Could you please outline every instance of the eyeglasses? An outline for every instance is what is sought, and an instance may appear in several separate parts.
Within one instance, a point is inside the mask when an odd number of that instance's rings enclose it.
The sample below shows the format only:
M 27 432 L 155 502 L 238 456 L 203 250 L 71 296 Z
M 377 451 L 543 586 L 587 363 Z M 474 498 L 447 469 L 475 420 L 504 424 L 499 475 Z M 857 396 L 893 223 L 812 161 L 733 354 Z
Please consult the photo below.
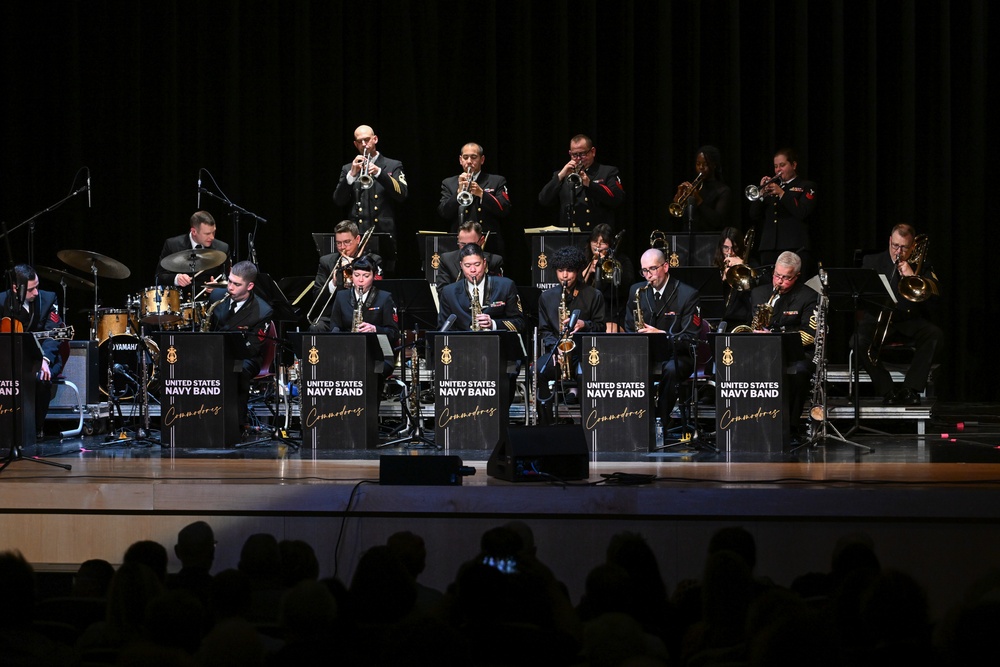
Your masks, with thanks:
M 576 152 L 568 151 L 568 155 L 573 159 L 582 159 L 588 155 L 593 149 L 588 149 L 587 151 L 581 152 Z
M 910 244 L 898 244 L 890 243 L 890 247 L 898 252 L 901 252 L 910 248 Z
M 787 276 L 775 273 L 773 275 L 776 280 L 784 282 L 791 282 L 796 279 L 798 274 Z
M 644 276 L 652 275 L 665 265 L 661 264 L 654 267 L 644 268 L 640 268 L 640 273 Z

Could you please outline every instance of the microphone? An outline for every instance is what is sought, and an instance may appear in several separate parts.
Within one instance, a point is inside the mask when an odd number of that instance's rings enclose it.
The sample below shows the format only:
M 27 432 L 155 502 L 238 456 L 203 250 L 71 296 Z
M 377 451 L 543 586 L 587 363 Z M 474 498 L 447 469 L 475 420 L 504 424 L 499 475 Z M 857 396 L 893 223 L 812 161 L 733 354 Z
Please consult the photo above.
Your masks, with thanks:
M 568 324 L 568 331 L 571 332 L 573 331 L 578 320 L 581 314 L 581 309 L 577 309 L 572 311 Z
M 200 201 L 201 189 L 202 183 L 200 169 L 199 172 L 197 182 L 197 203 L 196 208 L 200 211 Z
M 137 385 L 138 385 L 138 381 L 131 373 L 126 367 L 119 363 L 114 363 L 113 368 L 114 372 L 118 374 L 123 376 Z
M 457 318 L 457 314 L 453 314 L 448 317 L 443 325 L 440 330 L 440 332 L 447 332 L 454 324 Z
M 27 284 L 22 282 L 18 284 L 18 296 L 20 304 L 23 308 L 24 303 L 25 305 L 27 290 Z
M 87 171 L 87 177 L 86 181 L 88 198 L 88 208 L 91 208 L 91 186 L 90 171 L 88 166 Z

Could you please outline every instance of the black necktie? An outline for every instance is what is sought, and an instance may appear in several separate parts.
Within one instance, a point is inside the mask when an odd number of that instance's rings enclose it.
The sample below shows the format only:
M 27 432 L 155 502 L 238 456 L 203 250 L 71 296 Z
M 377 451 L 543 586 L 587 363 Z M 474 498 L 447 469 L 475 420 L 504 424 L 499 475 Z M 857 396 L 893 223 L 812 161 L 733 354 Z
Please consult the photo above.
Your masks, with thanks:
M 195 247 L 195 249 L 203 249 L 203 245 L 201 244 L 196 244 Z
M 229 313 L 229 317 L 231 318 L 232 316 L 236 314 L 237 310 L 238 303 L 234 301 L 232 301 L 230 306 Z
M 662 292 L 654 292 L 654 304 L 657 311 L 661 306 L 663 302 L 663 296 Z

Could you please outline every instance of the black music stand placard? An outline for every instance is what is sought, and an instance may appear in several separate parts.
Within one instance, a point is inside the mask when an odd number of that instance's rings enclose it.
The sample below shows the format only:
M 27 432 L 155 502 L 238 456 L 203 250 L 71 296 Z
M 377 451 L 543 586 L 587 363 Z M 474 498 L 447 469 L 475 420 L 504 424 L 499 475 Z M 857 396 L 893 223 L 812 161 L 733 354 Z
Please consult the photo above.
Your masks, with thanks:
M 37 377 L 41 367 L 42 353 L 37 342 L 30 333 L 1 333 L 0 338 L 0 408 L 0 434 L 11 435 L 10 447 L 35 445 L 37 437 L 37 428 L 35 412 L 35 404 Z M 11 359 L 14 367 L 10 368 Z
M 457 234 L 421 231 L 416 234 L 418 246 L 420 250 L 422 265 L 426 280 L 432 285 L 436 284 L 441 255 L 458 249 Z
M 378 440 L 378 412 L 379 402 L 377 373 L 383 370 L 385 362 L 381 339 L 386 337 L 371 333 L 289 334 L 301 355 L 300 414 L 303 446 L 319 449 L 358 449 L 375 448 Z
M 667 234 L 664 239 L 668 246 L 664 251 L 672 269 L 678 267 L 701 266 L 713 266 L 715 248 L 718 242 L 719 233 L 713 232 L 709 233 L 685 232 Z
M 509 363 L 514 363 L 520 354 L 512 352 L 520 346 L 518 333 L 505 332 L 451 333 L 427 332 L 430 343 L 428 359 L 433 365 L 435 376 L 435 444 L 441 448 L 479 449 L 492 450 L 498 443 L 506 438 L 509 419 Z
M 575 335 L 582 372 L 581 421 L 590 451 L 648 451 L 653 440 L 655 413 L 650 371 L 651 361 L 650 343 L 653 337 L 645 334 L 601 334 L 589 333 Z
M 575 232 L 549 232 L 545 233 L 527 233 L 531 243 L 532 258 L 531 271 L 531 285 L 543 291 L 559 285 L 555 269 L 549 265 L 549 257 L 559 248 L 572 245 L 579 247 L 586 252 L 589 237 L 589 233 Z
M 739 452 L 768 453 L 779 453 L 790 445 L 789 387 L 786 380 L 785 370 L 791 351 L 801 345 L 798 333 L 773 334 L 772 333 L 710 334 L 714 341 L 716 368 L 716 443 L 719 449 L 727 454 Z
M 243 334 L 238 332 L 197 333 L 193 332 L 159 332 L 161 395 L 161 439 L 163 447 L 231 448 L 240 442 L 238 395 L 238 376 L 242 371 L 242 355 L 245 348 Z

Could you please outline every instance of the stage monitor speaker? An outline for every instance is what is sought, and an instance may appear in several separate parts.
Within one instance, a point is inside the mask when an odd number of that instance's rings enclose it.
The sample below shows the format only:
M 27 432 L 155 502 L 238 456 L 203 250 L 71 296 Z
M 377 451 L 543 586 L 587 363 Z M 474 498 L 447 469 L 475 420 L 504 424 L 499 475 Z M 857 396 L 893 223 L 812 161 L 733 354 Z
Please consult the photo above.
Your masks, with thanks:
M 405 455 L 380 455 L 380 485 L 388 485 L 461 486 L 463 476 L 475 474 L 475 468 L 464 466 L 461 457 L 451 455 Z
M 495 478 L 513 482 L 561 480 L 577 480 L 589 478 L 589 452 L 582 427 L 578 425 L 558 426 L 510 427 L 507 441 L 501 441 L 492 452 L 487 463 L 487 475 Z
M 87 340 L 69 341 L 69 355 L 61 372 L 62 377 L 74 383 L 79 389 L 83 403 L 87 405 L 97 404 L 101 402 L 98 383 L 98 346 L 96 341 Z M 50 408 L 74 408 L 78 406 L 75 392 L 64 386 L 57 385 L 56 394 L 50 404 Z

